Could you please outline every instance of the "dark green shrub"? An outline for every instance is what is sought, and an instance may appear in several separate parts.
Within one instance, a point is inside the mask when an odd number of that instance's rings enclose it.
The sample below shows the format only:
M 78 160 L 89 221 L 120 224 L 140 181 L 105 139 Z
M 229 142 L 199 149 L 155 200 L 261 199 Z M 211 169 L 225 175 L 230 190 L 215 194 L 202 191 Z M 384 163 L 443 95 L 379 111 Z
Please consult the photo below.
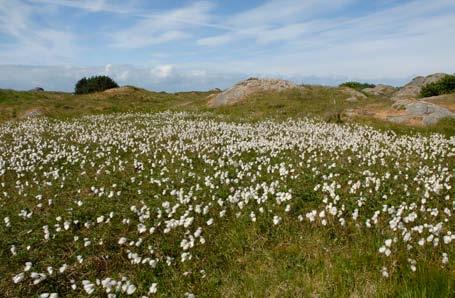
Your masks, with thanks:
M 81 79 L 76 83 L 75 90 L 75 94 L 86 94 L 96 92 L 100 92 L 108 89 L 115 88 L 119 87 L 117 83 L 114 80 L 107 76 L 92 76 L 94 77 L 87 78 L 85 77 Z
M 348 82 L 347 82 L 340 84 L 340 87 L 347 87 L 355 89 L 361 91 L 362 89 L 369 88 L 374 88 L 375 86 L 374 84 L 364 83 L 362 83 L 354 81 L 350 81 Z
M 422 97 L 428 97 L 440 95 L 455 92 L 455 75 L 447 75 L 442 78 L 436 82 L 425 85 L 422 89 L 420 93 L 421 98 Z

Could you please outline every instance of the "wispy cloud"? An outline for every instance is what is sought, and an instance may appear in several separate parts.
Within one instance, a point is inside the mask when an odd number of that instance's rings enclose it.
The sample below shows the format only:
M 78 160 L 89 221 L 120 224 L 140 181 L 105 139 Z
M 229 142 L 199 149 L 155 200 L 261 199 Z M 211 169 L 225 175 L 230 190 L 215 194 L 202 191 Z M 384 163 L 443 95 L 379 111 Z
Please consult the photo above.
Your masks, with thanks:
M 261 5 L 251 9 L 234 15 L 227 18 L 221 25 L 231 29 L 227 32 L 217 35 L 202 38 L 197 41 L 198 44 L 204 46 L 217 46 L 239 41 L 244 40 L 252 40 L 260 44 L 265 44 L 273 42 L 292 40 L 299 38 L 304 33 L 309 31 L 307 27 L 311 20 L 323 18 L 324 14 L 331 13 L 338 10 L 354 0 L 310 0 L 306 1 L 292 0 L 270 0 Z
M 126 48 L 138 48 L 161 43 L 183 39 L 187 38 L 191 36 L 189 29 L 193 26 L 207 25 L 211 18 L 210 12 L 214 5 L 208 2 L 197 2 L 188 6 L 156 14 L 143 15 L 133 26 L 116 32 L 112 36 L 112 46 Z
M 15 61 L 20 61 L 25 64 L 40 64 L 53 63 L 57 58 L 61 61 L 69 60 L 69 57 L 76 51 L 77 47 L 74 43 L 75 36 L 70 32 L 37 24 L 33 19 L 34 8 L 22 2 L 14 0 L 2 0 L 0 3 L 0 32 L 13 39 L 14 44 L 5 44 L 0 52 L 0 60 L 8 62 Z
M 136 12 L 136 9 L 127 2 L 125 1 L 118 2 L 118 1 L 94 0 L 29 0 L 33 3 L 40 4 L 45 4 L 58 6 L 65 7 L 74 8 L 91 12 L 107 12 L 123 14 L 128 14 Z
M 226 23 L 237 28 L 260 27 L 265 25 L 280 24 L 287 24 L 312 18 L 316 18 L 321 16 L 321 13 L 325 13 L 334 11 L 353 1 L 351 0 L 287 0 L 268 0 L 263 4 L 246 11 L 241 12 L 226 19 Z

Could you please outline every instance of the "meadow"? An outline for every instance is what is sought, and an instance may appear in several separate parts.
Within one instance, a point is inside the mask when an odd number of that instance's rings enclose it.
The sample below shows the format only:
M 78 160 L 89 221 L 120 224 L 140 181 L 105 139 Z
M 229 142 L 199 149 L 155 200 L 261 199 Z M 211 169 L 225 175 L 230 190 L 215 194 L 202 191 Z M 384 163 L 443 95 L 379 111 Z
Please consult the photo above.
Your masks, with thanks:
M 263 94 L 241 105 L 213 110 L 205 107 L 206 93 L 164 95 L 157 93 L 136 95 L 134 109 L 129 108 L 122 94 L 104 99 L 96 96 L 41 95 L 48 108 L 46 117 L 16 120 L 12 111 L 20 113 L 28 99 L 23 94 L 11 92 L 3 100 L 0 129 L 0 286 L 4 297 L 329 297 L 453 297 L 455 293 L 455 198 L 454 183 L 455 139 L 450 129 L 451 122 L 428 128 L 412 128 L 367 121 L 333 123 L 323 112 L 336 112 L 342 99 L 338 93 L 321 94 L 327 101 L 302 101 L 301 94 L 290 91 L 274 101 L 272 95 Z M 269 98 L 266 104 L 258 105 L 259 98 Z M 296 102 L 308 107 L 296 110 Z M 16 102 L 10 99 L 18 94 L 22 97 Z

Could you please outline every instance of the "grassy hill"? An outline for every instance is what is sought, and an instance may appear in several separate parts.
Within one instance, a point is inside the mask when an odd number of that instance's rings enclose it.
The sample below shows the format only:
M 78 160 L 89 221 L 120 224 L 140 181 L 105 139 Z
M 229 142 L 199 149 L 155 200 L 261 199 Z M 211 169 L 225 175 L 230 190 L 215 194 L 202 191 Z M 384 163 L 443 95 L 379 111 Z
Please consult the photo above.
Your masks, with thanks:
M 0 122 L 23 118 L 31 111 L 36 110 L 48 117 L 59 119 L 84 115 L 101 114 L 107 114 L 119 112 L 156 112 L 168 110 L 175 111 L 195 111 L 210 112 L 224 115 L 235 121 L 259 121 L 267 118 L 282 119 L 291 118 L 314 117 L 329 122 L 354 122 L 363 123 L 381 129 L 388 129 L 405 133 L 413 131 L 423 133 L 431 133 L 438 132 L 448 135 L 455 135 L 455 119 L 445 119 L 436 125 L 424 127 L 395 124 L 386 121 L 380 117 L 376 117 L 374 113 L 381 114 L 392 113 L 392 102 L 387 98 L 369 95 L 367 99 L 351 102 L 345 100 L 350 97 L 339 88 L 317 86 L 306 86 L 302 89 L 298 88 L 292 89 L 281 92 L 265 92 L 254 94 L 246 100 L 231 106 L 216 108 L 208 108 L 207 103 L 208 97 L 219 91 L 166 93 L 150 91 L 134 87 L 125 87 L 87 95 L 75 95 L 70 93 L 56 92 L 35 92 L 4 90 L 0 89 Z M 455 112 L 455 94 L 439 97 L 433 101 L 438 104 L 442 104 Z M 360 111 L 353 117 L 349 117 L 346 112 L 350 110 Z
M 134 87 L 124 87 L 122 88 L 109 90 L 104 92 L 84 95 L 75 95 L 71 93 L 55 92 L 37 92 L 4 90 L 0 89 L 0 121 L 23 117 L 29 109 L 41 109 L 45 115 L 52 118 L 75 117 L 83 115 L 100 114 L 104 114 L 116 112 L 137 111 L 153 112 L 173 108 L 204 100 L 211 93 L 207 92 L 187 92 L 175 93 L 153 92 Z

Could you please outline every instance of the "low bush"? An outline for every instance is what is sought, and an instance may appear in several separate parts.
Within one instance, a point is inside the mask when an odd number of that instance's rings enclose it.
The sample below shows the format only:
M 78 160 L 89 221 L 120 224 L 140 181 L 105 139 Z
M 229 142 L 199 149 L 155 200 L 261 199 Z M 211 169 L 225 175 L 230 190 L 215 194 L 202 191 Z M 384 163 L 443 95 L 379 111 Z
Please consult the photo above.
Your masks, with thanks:
M 340 87 L 347 87 L 355 89 L 360 91 L 366 88 L 374 88 L 375 86 L 374 84 L 364 83 L 354 81 L 350 81 L 348 82 L 347 82 L 340 84 Z
M 436 82 L 425 85 L 422 89 L 420 93 L 421 98 L 422 97 L 428 97 L 441 95 L 455 92 L 455 75 L 446 75 L 446 76 Z

